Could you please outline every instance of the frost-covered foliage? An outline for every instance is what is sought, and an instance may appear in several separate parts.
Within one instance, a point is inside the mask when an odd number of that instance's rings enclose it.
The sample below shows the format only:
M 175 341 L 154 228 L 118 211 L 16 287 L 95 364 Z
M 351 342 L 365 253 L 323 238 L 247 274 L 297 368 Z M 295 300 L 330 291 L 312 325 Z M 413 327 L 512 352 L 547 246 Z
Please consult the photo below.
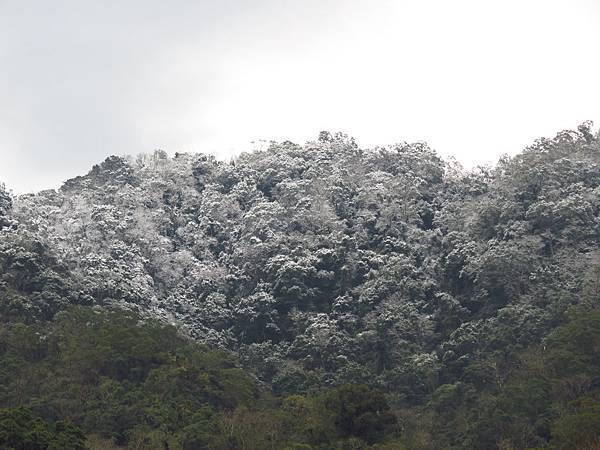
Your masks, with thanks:
M 573 304 L 598 309 L 600 287 L 600 141 L 586 122 L 578 130 L 561 132 L 553 139 L 540 139 L 514 158 L 503 158 L 496 166 L 465 171 L 451 161 L 445 161 L 422 142 L 365 150 L 344 134 L 321 133 L 318 140 L 301 145 L 285 142 L 223 162 L 205 155 L 155 153 L 134 158 L 111 157 L 84 176 L 67 181 L 60 190 L 11 198 L 0 189 L 0 225 L 6 225 L 0 237 L 0 263 L 5 271 L 0 285 L 14 302 L 25 288 L 46 293 L 24 308 L 45 309 L 49 315 L 60 303 L 117 304 L 172 323 L 197 340 L 237 352 L 246 365 L 279 393 L 294 394 L 315 386 L 360 381 L 384 387 L 402 405 L 423 405 L 439 387 L 461 382 L 485 359 L 504 364 L 508 355 L 540 341 L 565 319 L 565 313 Z M 20 266 L 44 257 L 54 260 L 35 287 L 27 287 L 19 277 Z M 70 294 L 56 301 L 53 280 L 57 270 L 60 266 Z

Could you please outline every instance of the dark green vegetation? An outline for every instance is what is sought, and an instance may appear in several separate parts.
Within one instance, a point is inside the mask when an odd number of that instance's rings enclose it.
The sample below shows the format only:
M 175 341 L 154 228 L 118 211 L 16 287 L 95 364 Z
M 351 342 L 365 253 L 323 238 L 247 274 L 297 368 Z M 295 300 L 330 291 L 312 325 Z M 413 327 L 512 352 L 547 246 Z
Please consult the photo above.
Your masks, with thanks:
M 84 435 L 91 435 L 91 443 L 139 448 L 201 449 L 272 448 L 334 448 L 336 441 L 343 445 L 373 444 L 394 437 L 397 421 L 382 393 L 363 385 L 346 385 L 306 396 L 273 397 L 250 376 L 235 365 L 235 361 L 223 351 L 208 349 L 178 336 L 175 328 L 152 322 L 141 322 L 131 313 L 82 307 L 75 307 L 56 314 L 53 321 L 28 325 L 18 323 L 2 326 L 0 336 L 1 386 L 0 397 L 4 410 L 0 411 L 0 448 L 46 449 L 84 448 Z
M 5 450 L 15 449 L 34 450 L 43 450 L 47 449 L 56 450 L 70 449 L 75 450 L 85 450 L 85 436 L 80 430 L 68 423 L 62 422 L 49 423 L 34 415 L 30 410 L 23 408 L 10 409 L 0 410 L 0 443 Z
M 552 139 L 541 139 L 513 158 L 502 158 L 495 167 L 466 171 L 440 158 L 421 142 L 363 151 L 347 136 L 322 133 L 317 141 L 300 146 L 287 142 L 222 163 L 205 156 L 180 154 L 172 158 L 160 151 L 130 160 L 112 156 L 85 176 L 67 181 L 61 189 L 13 198 L 0 189 L 0 297 L 1 330 L 0 403 L 5 415 L 25 415 L 49 436 L 83 431 L 92 446 L 127 445 L 132 448 L 315 449 L 598 449 L 600 439 L 600 140 L 585 123 L 576 131 L 564 131 Z

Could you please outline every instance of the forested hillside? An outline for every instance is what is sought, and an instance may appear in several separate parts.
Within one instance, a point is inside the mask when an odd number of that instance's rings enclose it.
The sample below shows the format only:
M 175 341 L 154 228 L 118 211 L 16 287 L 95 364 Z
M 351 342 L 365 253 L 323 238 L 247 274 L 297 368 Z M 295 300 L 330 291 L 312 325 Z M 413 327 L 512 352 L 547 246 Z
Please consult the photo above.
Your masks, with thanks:
M 63 448 L 65 439 L 75 447 L 222 449 L 600 449 L 600 135 L 586 122 L 576 130 L 538 140 L 515 157 L 503 157 L 495 166 L 464 170 L 453 161 L 445 161 L 423 142 L 362 150 L 349 136 L 322 132 L 316 141 L 300 145 L 283 141 L 225 162 L 198 153 L 169 156 L 162 151 L 135 157 L 111 157 L 58 189 L 15 197 L 0 188 L 0 408 L 0 443 L 17 448 Z M 18 422 L 37 424 L 46 438 L 39 447 L 18 447 L 19 437 L 9 435 Z

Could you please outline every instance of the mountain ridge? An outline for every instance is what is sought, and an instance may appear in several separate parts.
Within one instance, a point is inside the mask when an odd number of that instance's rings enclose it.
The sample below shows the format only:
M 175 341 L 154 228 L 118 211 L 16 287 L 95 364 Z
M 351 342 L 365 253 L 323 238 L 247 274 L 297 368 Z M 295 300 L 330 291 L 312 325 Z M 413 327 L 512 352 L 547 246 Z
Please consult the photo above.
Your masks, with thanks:
M 60 189 L 12 198 L 0 189 L 0 259 L 3 271 L 1 312 L 5 322 L 51 321 L 56 313 L 72 305 L 118 306 L 177 326 L 181 332 L 209 346 L 226 349 L 279 396 L 303 395 L 320 387 L 362 383 L 384 390 L 391 405 L 398 410 L 426 409 L 445 396 L 460 406 L 468 392 L 500 392 L 519 366 L 519 356 L 545 341 L 577 311 L 598 311 L 600 284 L 600 139 L 586 122 L 576 131 L 565 131 L 550 139 L 540 139 L 516 156 L 501 159 L 496 166 L 463 171 L 421 142 L 361 150 L 349 136 L 324 132 L 315 141 L 299 145 L 286 141 L 223 163 L 207 155 L 181 154 L 171 157 L 162 151 L 136 157 L 109 157 L 85 175 L 66 181 Z M 497 448 L 453 417 L 457 430 L 430 428 L 448 448 L 463 448 L 457 442 L 485 443 L 478 448 Z M 528 417 L 523 424 L 528 446 L 543 445 L 550 437 L 547 425 L 534 426 Z M 586 395 L 597 395 L 594 376 Z M 513 429 L 500 432 L 515 440 Z

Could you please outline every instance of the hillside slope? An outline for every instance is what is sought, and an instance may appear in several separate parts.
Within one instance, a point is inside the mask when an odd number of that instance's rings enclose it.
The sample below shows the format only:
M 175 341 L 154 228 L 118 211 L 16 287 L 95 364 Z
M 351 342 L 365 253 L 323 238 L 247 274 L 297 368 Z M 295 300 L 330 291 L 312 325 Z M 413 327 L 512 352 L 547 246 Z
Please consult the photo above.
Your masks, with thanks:
M 119 306 L 146 317 L 174 324 L 184 334 L 207 345 L 228 350 L 278 396 L 302 395 L 331 386 L 360 382 L 383 390 L 404 427 L 407 448 L 523 448 L 545 445 L 560 434 L 560 421 L 596 403 L 600 382 L 590 358 L 598 352 L 597 312 L 600 307 L 600 139 L 586 123 L 576 131 L 561 132 L 553 139 L 540 139 L 514 158 L 504 158 L 494 167 L 464 171 L 419 142 L 364 151 L 345 135 L 322 133 L 317 140 L 300 146 L 286 141 L 223 163 L 205 155 L 155 153 L 134 158 L 110 157 L 83 176 L 67 181 L 62 188 L 14 198 L 0 191 L 0 314 L 4 323 L 51 321 L 57 312 L 74 305 Z M 580 338 L 593 344 L 567 354 L 544 353 L 552 341 L 565 350 Z M 558 372 L 556 358 L 574 358 L 580 350 L 583 363 L 571 372 Z M 581 445 L 593 442 L 599 411 L 593 410 L 589 436 Z M 581 324 L 585 337 L 573 337 L 573 323 Z M 577 384 L 571 393 L 560 383 Z M 522 387 L 536 379 L 544 385 Z

